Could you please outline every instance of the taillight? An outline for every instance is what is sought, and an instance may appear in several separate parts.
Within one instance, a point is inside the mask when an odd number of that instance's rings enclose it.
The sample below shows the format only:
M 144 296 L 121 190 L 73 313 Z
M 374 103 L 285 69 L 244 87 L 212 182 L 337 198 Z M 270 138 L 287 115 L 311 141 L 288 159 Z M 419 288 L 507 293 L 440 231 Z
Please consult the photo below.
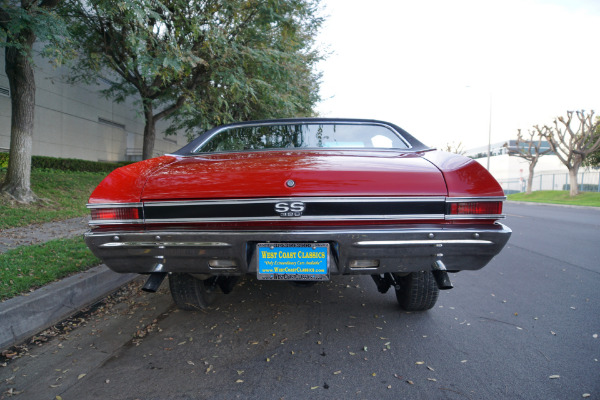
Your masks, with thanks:
M 450 203 L 450 211 L 449 209 L 451 215 L 498 215 L 502 213 L 502 201 L 476 201 L 474 202 L 460 202 Z
M 91 209 L 91 217 L 92 221 L 109 221 L 128 220 L 139 220 L 141 215 L 139 207 L 118 207 L 112 208 L 95 208 Z

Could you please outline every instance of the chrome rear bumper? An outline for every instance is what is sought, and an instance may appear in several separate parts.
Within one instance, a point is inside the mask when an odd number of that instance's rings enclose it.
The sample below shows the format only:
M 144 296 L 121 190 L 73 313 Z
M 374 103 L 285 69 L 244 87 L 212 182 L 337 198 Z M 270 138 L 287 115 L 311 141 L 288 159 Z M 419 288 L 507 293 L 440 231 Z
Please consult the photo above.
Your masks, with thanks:
M 85 234 L 85 241 L 95 255 L 102 259 L 113 271 L 124 273 L 184 272 L 197 274 L 228 275 L 255 274 L 257 269 L 255 250 L 257 243 L 272 242 L 330 242 L 331 254 L 330 274 L 381 274 L 389 272 L 408 272 L 430 270 L 436 261 L 443 261 L 448 271 L 475 270 L 482 268 L 503 248 L 510 236 L 512 230 L 499 223 L 492 225 L 452 225 L 436 228 L 364 229 L 277 231 L 188 231 L 104 232 L 91 231 Z

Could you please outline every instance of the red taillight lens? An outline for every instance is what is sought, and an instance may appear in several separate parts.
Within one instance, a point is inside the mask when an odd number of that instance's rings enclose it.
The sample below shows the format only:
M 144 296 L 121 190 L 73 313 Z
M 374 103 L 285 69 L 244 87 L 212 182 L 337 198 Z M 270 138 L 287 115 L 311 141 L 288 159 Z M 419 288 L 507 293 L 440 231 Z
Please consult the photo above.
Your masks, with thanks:
M 451 203 L 450 210 L 450 214 L 455 215 L 497 215 L 502 213 L 502 202 L 461 202 L 457 203 Z
M 140 213 L 138 208 L 100 208 L 96 209 L 91 209 L 91 216 L 92 220 L 136 220 L 140 218 Z

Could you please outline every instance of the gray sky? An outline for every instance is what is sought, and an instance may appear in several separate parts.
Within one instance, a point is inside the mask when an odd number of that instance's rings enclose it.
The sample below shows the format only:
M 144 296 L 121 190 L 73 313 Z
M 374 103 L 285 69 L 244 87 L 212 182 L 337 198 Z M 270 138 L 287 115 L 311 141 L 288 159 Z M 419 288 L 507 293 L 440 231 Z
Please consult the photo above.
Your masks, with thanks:
M 321 93 L 324 100 L 317 108 L 321 115 L 332 117 L 352 117 L 381 119 L 396 123 L 430 146 L 442 146 L 446 143 L 461 141 L 467 149 L 487 144 L 491 98 L 492 110 L 492 143 L 516 137 L 518 127 L 525 131 L 535 124 L 551 124 L 554 117 L 576 109 L 594 110 L 600 115 L 600 0 L 506 0 L 500 1 L 478 0 L 432 0 L 428 1 L 390 0 L 323 0 L 324 14 L 328 16 L 319 40 L 333 54 L 318 66 L 323 73 Z

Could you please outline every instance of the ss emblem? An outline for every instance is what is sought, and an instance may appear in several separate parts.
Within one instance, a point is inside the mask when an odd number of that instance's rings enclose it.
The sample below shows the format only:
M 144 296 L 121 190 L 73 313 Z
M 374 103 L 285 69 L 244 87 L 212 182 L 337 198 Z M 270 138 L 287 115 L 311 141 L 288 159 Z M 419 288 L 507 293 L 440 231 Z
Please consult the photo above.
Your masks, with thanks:
M 281 217 L 300 217 L 305 210 L 305 204 L 302 202 L 280 202 L 275 204 L 275 211 L 278 212 Z

